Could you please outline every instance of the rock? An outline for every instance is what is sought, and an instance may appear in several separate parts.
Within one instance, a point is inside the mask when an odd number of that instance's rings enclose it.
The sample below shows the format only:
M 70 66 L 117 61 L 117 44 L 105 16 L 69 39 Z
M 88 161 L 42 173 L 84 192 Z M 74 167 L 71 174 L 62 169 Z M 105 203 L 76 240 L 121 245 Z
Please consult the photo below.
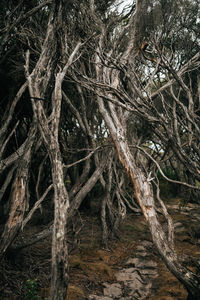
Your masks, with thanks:
M 104 296 L 98 296 L 94 295 L 90 296 L 89 300 L 112 300 L 116 299 L 125 300 L 136 300 L 140 299 L 141 300 L 146 299 L 151 291 L 152 287 L 152 280 L 158 275 L 156 269 L 157 263 L 153 261 L 149 258 L 149 254 L 147 248 L 148 247 L 152 247 L 152 242 L 147 241 L 143 241 L 136 249 L 136 254 L 135 252 L 136 257 L 132 258 L 129 258 L 125 264 L 123 269 L 119 270 L 115 275 L 117 282 L 112 284 L 106 283 L 104 285 Z
M 149 255 L 145 252 L 139 252 L 135 255 L 139 258 L 143 258 L 141 259 L 148 258 Z
M 103 296 L 91 295 L 89 296 L 89 300 L 113 300 L 113 298 Z
M 138 265 L 141 261 L 140 259 L 135 257 L 136 258 L 129 258 L 127 262 L 124 264 L 128 266 L 129 265 L 130 266 L 137 267 Z
M 137 248 L 137 251 L 144 252 L 146 253 L 146 250 L 144 246 L 137 246 L 136 250 Z
M 183 226 L 182 222 L 175 222 L 174 224 L 174 228 L 183 227 Z
M 150 288 L 151 290 L 152 284 L 153 283 L 149 283 L 144 286 L 143 287 L 134 283 L 129 283 L 128 286 L 130 290 L 130 293 L 129 294 L 133 297 L 135 296 L 136 298 L 134 299 L 141 299 L 139 300 L 145 299 L 146 299 L 146 298 L 149 293 Z
M 107 286 L 104 289 L 104 294 L 105 296 L 114 297 L 120 297 L 122 294 L 122 288 L 120 284 L 118 283 L 109 284 L 105 283 L 104 286 Z
M 142 269 L 151 268 L 155 268 L 157 267 L 157 263 L 151 260 L 146 260 L 142 259 L 142 260 L 136 257 L 137 258 L 132 258 L 128 259 L 128 260 L 125 265 L 131 265 L 135 267 L 136 268 L 144 268 Z
M 157 275 L 157 270 L 155 269 L 143 269 L 145 270 L 140 270 L 141 275 L 152 277 L 156 277 L 158 274 Z
M 128 269 L 122 269 L 120 272 L 116 273 L 117 282 L 118 281 L 124 282 L 129 281 L 135 281 L 137 280 L 142 281 L 142 279 L 140 275 L 139 276 L 138 272 L 136 268 L 133 272 L 129 271 L 134 269 L 132 268 Z
M 142 241 L 141 245 L 145 247 L 146 248 L 154 246 L 153 245 L 153 243 L 149 241 L 145 241 L 147 240 L 143 241 Z

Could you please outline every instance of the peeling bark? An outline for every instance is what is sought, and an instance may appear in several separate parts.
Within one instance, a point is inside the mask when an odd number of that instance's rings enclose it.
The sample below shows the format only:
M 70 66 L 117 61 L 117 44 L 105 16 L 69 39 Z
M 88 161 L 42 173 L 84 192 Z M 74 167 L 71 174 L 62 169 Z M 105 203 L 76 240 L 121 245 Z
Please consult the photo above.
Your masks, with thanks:
M 48 22 L 46 37 L 43 44 L 42 52 L 34 69 L 30 75 L 29 72 L 29 53 L 27 53 L 26 66 L 26 72 L 29 85 L 29 91 L 32 101 L 32 105 L 35 119 L 37 122 L 42 138 L 47 150 L 51 163 L 52 177 L 54 192 L 54 217 L 52 239 L 52 255 L 51 278 L 51 294 L 50 299 L 53 300 L 65 299 L 69 280 L 68 254 L 67 239 L 67 220 L 69 204 L 69 197 L 64 182 L 63 166 L 58 137 L 58 131 L 59 127 L 62 97 L 61 89 L 63 80 L 67 70 L 79 48 L 77 47 L 70 57 L 63 69 L 61 69 L 56 74 L 54 92 L 52 96 L 52 111 L 50 117 L 48 115 L 42 103 L 33 100 L 43 98 L 50 79 L 55 71 L 55 58 L 57 47 L 59 42 L 56 35 L 58 26 L 58 29 L 62 23 L 62 1 L 58 1 L 53 6 Z M 44 77 L 43 75 L 44 69 L 46 73 Z
M 0 257 L 4 255 L 7 249 L 11 244 L 16 237 L 22 226 L 23 221 L 25 212 L 28 206 L 28 198 L 26 194 L 29 172 L 29 167 L 31 159 L 31 154 L 35 136 L 35 130 L 33 127 L 28 138 L 28 142 L 25 148 L 24 153 L 19 160 L 19 167 L 12 186 L 10 210 L 9 216 L 4 229 L 1 239 L 0 253 Z
M 155 206 L 152 186 L 151 181 L 141 168 L 133 156 L 128 143 L 126 128 L 126 113 L 122 109 L 124 102 L 131 103 L 132 111 L 134 111 L 142 116 L 148 111 L 146 115 L 147 119 L 152 121 L 152 112 L 156 110 L 155 104 L 148 108 L 147 104 L 148 98 L 144 98 L 142 90 L 138 88 L 137 84 L 138 80 L 137 75 L 129 70 L 134 78 L 129 78 L 132 90 L 131 99 L 127 100 L 127 95 L 121 89 L 120 73 L 118 68 L 114 69 L 107 67 L 113 50 L 107 51 L 105 45 L 107 42 L 107 28 L 105 24 L 100 23 L 101 33 L 98 47 L 96 51 L 95 62 L 96 76 L 98 84 L 96 90 L 97 100 L 101 114 L 108 128 L 111 135 L 117 151 L 119 160 L 132 182 L 134 189 L 135 196 L 151 231 L 152 238 L 163 260 L 168 268 L 183 284 L 193 298 L 196 299 L 200 298 L 200 279 L 194 273 L 183 266 L 179 261 L 176 253 L 173 247 L 173 241 L 168 240 L 162 227 L 158 219 Z M 141 8 L 145 1 L 136 1 L 136 7 L 134 15 L 134 21 L 131 17 L 129 22 L 133 22 L 132 31 L 133 35 L 129 40 L 124 51 L 119 56 L 120 65 L 129 67 L 129 63 L 135 59 L 130 55 L 135 53 L 134 45 L 137 38 L 136 33 L 139 28 L 137 22 L 141 17 L 142 12 Z M 158 114 L 160 119 L 159 122 L 164 124 L 163 127 L 168 129 L 168 134 L 173 141 L 175 140 L 172 135 L 165 119 L 162 114 Z M 180 81 L 183 87 L 182 77 L 181 79 L 176 72 L 175 80 Z M 106 88 L 104 93 L 100 89 L 103 84 Z M 103 99 L 108 99 L 106 105 Z M 177 144 L 173 143 L 177 151 Z M 190 114 L 185 110 L 188 117 Z M 128 71 L 125 75 L 129 76 Z M 191 103 L 191 94 L 189 99 Z M 105 57 L 104 61 L 101 57 Z M 92 81 L 88 85 L 92 85 Z M 119 95 L 122 92 L 123 96 Z M 180 100 L 175 100 L 180 103 Z M 172 74 L 175 72 L 171 70 Z M 191 119 L 189 116 L 189 123 Z M 134 67 L 134 63 L 131 65 Z M 114 105 L 114 103 L 119 105 Z M 161 99 L 162 102 L 162 94 Z
M 200 299 L 200 280 L 193 272 L 186 268 L 182 266 L 178 259 L 177 255 L 173 248 L 170 247 L 167 238 L 161 225 L 158 220 L 154 202 L 153 190 L 150 181 L 149 183 L 147 178 L 140 168 L 138 168 L 133 156 L 132 156 L 126 137 L 125 130 L 120 122 L 119 118 L 116 114 L 114 107 L 110 105 L 112 116 L 109 113 L 105 108 L 102 98 L 98 98 L 99 108 L 109 129 L 116 147 L 118 154 L 119 159 L 121 163 L 130 177 L 133 184 L 136 198 L 142 210 L 144 216 L 149 226 L 151 232 L 152 238 L 162 258 L 166 265 L 169 269 L 182 283 L 188 291 L 189 294 L 193 296 L 193 299 Z

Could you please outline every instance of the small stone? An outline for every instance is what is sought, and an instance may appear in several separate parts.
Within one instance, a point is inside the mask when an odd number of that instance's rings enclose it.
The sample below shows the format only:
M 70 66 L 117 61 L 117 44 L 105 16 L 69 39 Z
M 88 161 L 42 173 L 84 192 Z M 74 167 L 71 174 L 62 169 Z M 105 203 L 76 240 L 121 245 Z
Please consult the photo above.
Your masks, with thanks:
M 130 291 L 129 295 L 131 296 L 135 296 L 133 295 L 138 294 L 139 296 L 139 297 L 135 299 L 146 299 L 146 297 L 149 293 L 152 286 L 152 283 L 149 283 L 145 285 L 145 288 L 143 285 L 142 287 L 140 283 L 133 282 L 135 283 L 129 283 L 128 286 L 130 290 Z
M 138 258 L 130 258 L 126 263 L 126 265 L 131 265 L 139 269 L 141 268 L 145 269 L 146 268 L 155 268 L 157 267 L 157 263 L 152 261 L 153 260 L 144 260 L 144 259 L 142 260 Z
M 145 241 L 147 240 L 143 241 L 142 244 L 141 242 L 142 246 L 147 247 L 152 247 L 153 243 L 149 241 Z
M 114 297 L 120 297 L 122 294 L 122 288 L 120 284 L 118 283 L 108 284 L 106 283 L 103 285 L 107 287 L 105 288 L 104 289 L 104 294 L 105 296 Z
M 184 225 L 180 222 L 177 222 L 175 223 L 174 224 L 174 228 L 184 227 L 182 226 Z
M 129 281 L 133 282 L 137 280 L 141 282 L 143 282 L 143 280 L 140 275 L 139 275 L 137 270 L 135 270 L 135 271 L 131 273 L 130 271 L 129 273 L 130 269 L 129 270 L 125 269 L 123 269 L 123 270 L 117 273 L 116 275 L 117 281 L 120 281 L 125 282 Z
M 145 276 L 152 277 L 153 276 L 154 277 L 158 275 L 157 270 L 155 269 L 143 269 L 145 270 L 140 270 L 140 273 Z
M 137 248 L 137 251 L 145 252 L 144 251 L 146 252 L 146 250 L 144 246 L 137 246 L 136 250 Z
M 128 273 L 133 273 L 138 271 L 139 270 L 133 267 L 129 267 L 131 268 L 126 268 L 122 269 L 123 272 Z
M 93 298 L 88 298 L 91 300 L 112 300 L 116 299 L 125 300 L 145 300 L 151 292 L 152 286 L 152 280 L 158 275 L 156 267 L 157 267 L 157 263 L 150 259 L 148 251 L 146 251 L 145 246 L 152 246 L 152 243 L 147 241 L 142 242 L 137 248 L 136 257 L 132 258 L 129 258 L 125 264 L 125 267 L 119 271 L 115 275 L 118 282 L 113 284 L 105 283 L 104 286 L 104 296 L 93 296 Z M 127 295 L 123 298 L 122 295 Z M 122 282 L 123 284 L 118 283 Z
M 103 296 L 91 295 L 89 296 L 89 300 L 113 300 L 113 298 Z
M 137 292 L 144 289 L 144 283 L 139 279 L 141 278 L 137 278 L 133 281 L 131 281 L 127 282 L 127 285 L 128 287 L 131 291 L 130 295 L 131 295 L 137 291 Z
M 136 257 L 139 258 L 143 257 L 141 258 L 143 259 L 144 257 L 147 258 L 150 256 L 146 253 L 148 252 L 138 252 L 137 254 L 136 252 Z
M 140 259 L 138 258 L 129 258 L 127 262 L 126 261 L 125 265 L 131 265 L 135 267 L 137 267 L 140 262 Z

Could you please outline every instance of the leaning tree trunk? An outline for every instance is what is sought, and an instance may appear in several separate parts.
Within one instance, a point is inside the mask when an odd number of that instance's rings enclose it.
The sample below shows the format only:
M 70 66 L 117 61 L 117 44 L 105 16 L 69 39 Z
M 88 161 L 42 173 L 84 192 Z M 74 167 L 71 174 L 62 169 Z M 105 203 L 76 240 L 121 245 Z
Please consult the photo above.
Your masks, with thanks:
M 10 211 L 9 216 L 7 221 L 1 238 L 0 253 L 0 257 L 2 257 L 8 248 L 14 240 L 19 232 L 21 228 L 25 213 L 29 203 L 28 202 L 29 200 L 27 196 L 27 186 L 29 173 L 29 169 L 31 158 L 32 147 L 34 142 L 36 129 L 33 126 L 30 131 L 28 139 L 24 150 L 24 154 L 18 159 L 18 163 L 19 167 L 18 167 L 14 181 L 12 185 L 11 197 L 10 202 Z
M 142 210 L 144 216 L 149 226 L 152 236 L 152 238 L 163 260 L 168 268 L 179 280 L 183 284 L 187 290 L 191 299 L 200 299 L 200 280 L 194 273 L 183 266 L 179 261 L 176 253 L 173 247 L 173 243 L 168 240 L 158 219 L 155 207 L 153 191 L 151 183 L 151 178 L 146 177 L 142 169 L 139 168 L 131 152 L 128 142 L 126 131 L 126 115 L 122 108 L 114 105 L 113 101 L 118 103 L 117 90 L 120 85 L 120 73 L 118 69 L 108 68 L 107 65 L 107 59 L 112 56 L 112 50 L 108 53 L 104 46 L 106 43 L 107 34 L 105 25 L 98 19 L 101 29 L 101 33 L 95 57 L 95 65 L 97 81 L 102 85 L 102 82 L 106 87 L 110 86 L 110 89 L 105 92 L 100 91 L 100 88 L 96 88 L 98 106 L 106 125 L 108 128 L 118 153 L 119 160 L 126 171 L 132 182 L 134 188 L 135 196 Z M 132 37 L 127 45 L 127 46 L 120 59 L 121 65 L 125 65 L 128 61 L 129 57 L 134 54 L 134 48 L 137 35 L 138 24 L 135 23 L 140 16 L 143 1 L 136 1 L 136 10 L 129 22 L 132 26 Z M 97 18 L 94 11 L 94 4 L 91 8 L 95 19 Z M 105 63 L 103 65 L 101 58 L 106 56 Z M 105 106 L 103 98 L 104 99 L 109 99 Z
M 110 113 L 105 107 L 102 98 L 98 97 L 99 108 L 115 144 L 118 154 L 119 159 L 132 181 L 134 188 L 136 198 L 142 210 L 144 216 L 149 226 L 152 236 L 153 241 L 157 248 L 163 260 L 168 268 L 182 283 L 188 291 L 190 299 L 196 300 L 200 299 L 200 279 L 192 272 L 183 266 L 178 260 L 177 255 L 172 246 L 169 242 L 157 217 L 157 214 L 155 208 L 153 192 L 152 186 L 149 179 L 144 175 L 142 170 L 138 167 L 130 150 L 127 139 L 125 129 L 120 121 L 113 104 L 109 104 Z

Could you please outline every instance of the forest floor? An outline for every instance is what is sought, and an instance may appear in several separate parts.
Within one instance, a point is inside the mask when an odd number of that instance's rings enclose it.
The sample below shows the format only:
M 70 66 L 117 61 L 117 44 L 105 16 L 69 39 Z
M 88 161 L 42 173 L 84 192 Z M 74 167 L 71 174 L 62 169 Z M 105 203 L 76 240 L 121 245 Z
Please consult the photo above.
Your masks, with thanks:
M 70 265 L 70 283 L 66 300 L 78 300 L 89 299 L 90 294 L 102 295 L 104 283 L 111 283 L 116 281 L 115 273 L 122 268 L 129 257 L 133 257 L 137 247 L 143 241 L 151 241 L 151 236 L 143 216 L 129 213 L 126 219 L 122 222 L 119 232 L 119 238 L 110 240 L 107 250 L 101 247 L 101 226 L 99 218 L 99 214 L 80 212 L 81 230 L 76 237 L 76 244 L 69 257 Z M 30 247 L 24 249 L 17 254 L 15 253 L 7 257 L 1 262 L 0 271 L 0 300 L 12 299 L 13 300 L 33 299 L 40 300 L 48 299 L 50 291 L 51 242 L 50 237 Z M 186 266 L 198 274 L 200 267 L 199 261 L 200 247 L 199 243 L 192 231 L 193 225 L 197 227 L 198 215 L 200 218 L 200 209 L 195 206 L 189 205 L 188 209 L 180 208 L 180 199 L 173 199 L 172 203 L 176 206 L 169 210 L 175 223 L 181 225 L 175 235 L 175 245 L 177 252 L 180 257 L 184 258 Z M 150 252 L 150 258 L 157 263 L 157 271 L 159 275 L 153 281 L 153 287 L 150 295 L 145 299 L 152 300 L 183 300 L 187 298 L 187 293 L 183 287 L 179 282 L 167 269 L 160 258 L 154 246 Z M 24 229 L 23 238 L 32 235 L 42 229 L 46 225 L 39 225 L 33 222 Z M 28 297 L 27 293 L 35 295 L 35 298 Z M 192 218 L 195 211 L 196 218 Z

